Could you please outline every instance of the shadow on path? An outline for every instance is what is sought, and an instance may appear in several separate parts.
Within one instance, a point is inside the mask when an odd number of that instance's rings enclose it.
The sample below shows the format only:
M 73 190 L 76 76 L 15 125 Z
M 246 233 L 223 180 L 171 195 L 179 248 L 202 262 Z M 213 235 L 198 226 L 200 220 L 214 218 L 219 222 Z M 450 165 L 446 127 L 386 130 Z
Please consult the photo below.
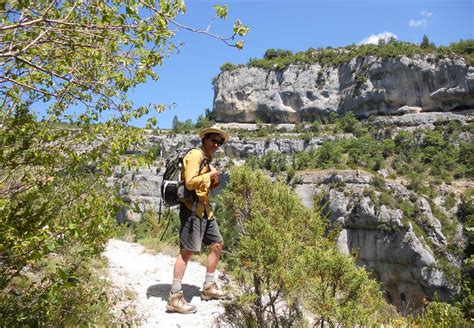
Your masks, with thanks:
M 148 287 L 146 295 L 148 299 L 150 297 L 155 297 L 160 298 L 165 301 L 168 301 L 169 293 L 171 288 L 171 284 L 156 284 Z M 195 285 L 183 284 L 182 287 L 183 292 L 186 299 L 191 299 L 196 296 L 196 297 L 200 297 L 201 293 L 201 288 Z

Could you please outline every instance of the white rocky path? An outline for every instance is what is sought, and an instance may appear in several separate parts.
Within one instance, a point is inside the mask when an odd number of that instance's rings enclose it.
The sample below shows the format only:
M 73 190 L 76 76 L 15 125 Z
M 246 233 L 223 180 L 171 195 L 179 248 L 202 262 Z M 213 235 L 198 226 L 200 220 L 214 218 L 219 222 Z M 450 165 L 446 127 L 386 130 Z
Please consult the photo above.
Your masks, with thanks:
M 218 318 L 224 311 L 223 304 L 218 301 L 201 301 L 200 296 L 202 286 L 205 275 L 205 267 L 199 263 L 189 262 L 183 282 L 183 291 L 188 302 L 197 306 L 198 311 L 193 314 L 185 314 L 167 313 L 165 308 L 171 284 L 172 274 L 175 258 L 167 255 L 150 253 L 141 245 L 113 239 L 108 242 L 104 255 L 108 261 L 108 280 L 112 287 L 113 294 L 121 296 L 121 300 L 115 304 L 114 311 L 120 323 L 131 318 L 133 326 L 148 327 L 222 327 Z

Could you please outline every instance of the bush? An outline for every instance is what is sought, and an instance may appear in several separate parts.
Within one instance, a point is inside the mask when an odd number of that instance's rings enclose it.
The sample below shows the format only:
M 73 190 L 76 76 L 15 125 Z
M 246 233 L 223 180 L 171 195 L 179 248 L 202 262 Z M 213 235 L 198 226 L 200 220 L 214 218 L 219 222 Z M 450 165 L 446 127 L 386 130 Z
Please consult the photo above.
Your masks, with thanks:
M 338 119 L 336 123 L 343 132 L 356 134 L 356 130 L 357 132 L 362 126 L 361 122 L 357 119 L 354 113 L 355 112 L 349 112 L 345 114 L 345 116 L 340 119 Z
M 287 169 L 287 156 L 281 153 L 271 150 L 270 150 L 260 157 L 252 156 L 247 159 L 247 164 L 251 167 L 256 168 L 265 169 L 273 173 L 276 173 L 284 171 Z
M 353 259 L 339 253 L 333 241 L 323 237 L 325 226 L 318 213 L 311 209 L 305 208 L 295 194 L 282 182 L 272 182 L 263 171 L 251 169 L 247 166 L 232 168 L 230 176 L 230 181 L 220 199 L 224 221 L 222 226 L 231 227 L 235 233 L 228 241 L 231 256 L 227 261 L 239 285 L 241 292 L 236 301 L 227 307 L 230 321 L 262 327 L 302 325 L 301 305 L 308 309 L 323 322 L 347 325 L 375 323 L 378 310 L 383 303 L 378 284 L 370 278 L 364 270 L 356 267 Z
M 231 71 L 237 68 L 237 66 L 229 62 L 227 62 L 223 64 L 220 68 L 221 72 L 230 71 Z
M 215 122 L 210 118 L 210 112 L 209 114 L 204 116 L 202 115 L 200 115 L 197 119 L 195 126 L 195 127 L 199 129 L 208 128 L 214 125 Z
M 326 141 L 321 147 L 316 150 L 315 155 L 316 156 L 315 163 L 316 167 L 321 168 L 325 168 L 338 167 L 343 161 L 343 148 L 341 143 L 336 141 L 332 142 L 333 141 Z
M 464 319 L 462 313 L 459 308 L 444 302 L 431 302 L 422 314 L 414 317 L 413 321 L 417 325 L 424 327 L 448 328 L 455 327 L 468 327 L 469 325 Z

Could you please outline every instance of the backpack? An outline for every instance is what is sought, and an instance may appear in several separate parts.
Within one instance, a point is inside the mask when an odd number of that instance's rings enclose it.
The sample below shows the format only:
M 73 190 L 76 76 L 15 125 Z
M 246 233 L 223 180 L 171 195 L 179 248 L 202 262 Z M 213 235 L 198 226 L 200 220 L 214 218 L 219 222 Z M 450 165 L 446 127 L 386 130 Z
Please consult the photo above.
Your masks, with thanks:
M 197 196 L 194 190 L 190 191 L 185 187 L 183 178 L 181 176 L 181 170 L 184 158 L 188 153 L 190 151 L 197 148 L 192 148 L 186 151 L 178 153 L 166 161 L 166 167 L 161 185 L 161 194 L 163 202 L 168 206 L 174 206 L 179 204 L 184 201 L 192 201 L 197 204 Z M 206 162 L 205 158 L 199 167 L 199 175 Z

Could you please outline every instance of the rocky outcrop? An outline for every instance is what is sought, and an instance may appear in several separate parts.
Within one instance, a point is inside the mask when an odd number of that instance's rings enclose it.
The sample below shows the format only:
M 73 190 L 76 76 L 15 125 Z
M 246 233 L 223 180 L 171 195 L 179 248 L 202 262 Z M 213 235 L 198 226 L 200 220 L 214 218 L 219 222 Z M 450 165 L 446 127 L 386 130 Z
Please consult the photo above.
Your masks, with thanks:
M 161 183 L 163 173 L 159 166 L 150 166 L 130 169 L 123 167 L 117 167 L 113 175 L 109 180 L 110 184 L 114 185 L 118 189 L 118 193 L 128 206 L 122 207 L 117 215 L 117 219 L 120 223 L 129 222 L 137 222 L 141 219 L 141 214 L 148 210 L 153 210 L 155 211 L 159 209 L 161 196 L 159 187 Z
M 408 113 L 401 116 L 381 116 L 377 117 L 373 120 L 373 124 L 380 127 L 385 126 L 394 126 L 404 128 L 419 127 L 433 127 L 436 125 L 440 125 L 452 121 L 456 121 L 463 125 L 473 120 L 474 110 L 465 110 L 463 111 L 448 113 L 435 112 L 423 113 Z
M 433 215 L 430 203 L 424 198 L 395 182 L 389 182 L 364 171 L 328 171 L 300 172 L 295 178 L 295 190 L 307 207 L 312 207 L 315 199 L 323 209 L 323 214 L 336 226 L 341 226 L 341 231 L 338 238 L 339 248 L 344 252 L 356 256 L 357 262 L 372 272 L 384 286 L 388 300 L 402 310 L 420 307 L 427 300 L 436 297 L 440 300 L 447 301 L 460 289 L 445 272 L 439 258 L 449 259 L 449 265 L 458 269 L 461 265 L 460 259 L 447 252 L 447 238 L 444 233 L 440 221 Z M 455 238 L 462 244 L 462 237 L 459 233 Z M 401 211 L 403 207 L 410 209 L 411 213 Z
M 273 137 L 271 136 L 259 138 L 242 138 L 237 135 L 231 135 L 230 141 L 222 147 L 222 149 L 215 156 L 217 160 L 227 157 L 235 159 L 244 159 L 250 156 L 260 156 L 271 150 L 285 154 L 291 154 L 307 150 L 316 149 L 326 141 L 333 140 L 340 138 L 353 138 L 352 134 L 326 135 L 328 136 L 313 137 L 308 140 L 301 138 L 304 136 L 298 134 L 289 134 L 288 137 Z M 159 143 L 161 151 L 160 154 L 164 159 L 177 152 L 177 150 L 186 149 L 199 146 L 201 142 L 198 137 L 193 135 L 167 134 L 168 135 L 148 136 L 147 141 L 148 147 Z
M 448 111 L 474 108 L 474 67 L 468 66 L 462 57 L 440 58 L 433 55 L 422 56 L 418 55 L 411 58 L 406 57 L 396 58 L 358 57 L 337 67 L 331 66 L 293 64 L 282 70 L 273 70 L 251 67 L 243 67 L 220 73 L 214 82 L 214 95 L 213 114 L 217 121 L 250 123 L 258 120 L 270 123 L 293 123 L 297 121 L 311 121 L 326 118 L 332 111 L 341 114 L 351 111 L 361 118 L 366 118 L 372 115 L 394 115 L 424 111 Z

